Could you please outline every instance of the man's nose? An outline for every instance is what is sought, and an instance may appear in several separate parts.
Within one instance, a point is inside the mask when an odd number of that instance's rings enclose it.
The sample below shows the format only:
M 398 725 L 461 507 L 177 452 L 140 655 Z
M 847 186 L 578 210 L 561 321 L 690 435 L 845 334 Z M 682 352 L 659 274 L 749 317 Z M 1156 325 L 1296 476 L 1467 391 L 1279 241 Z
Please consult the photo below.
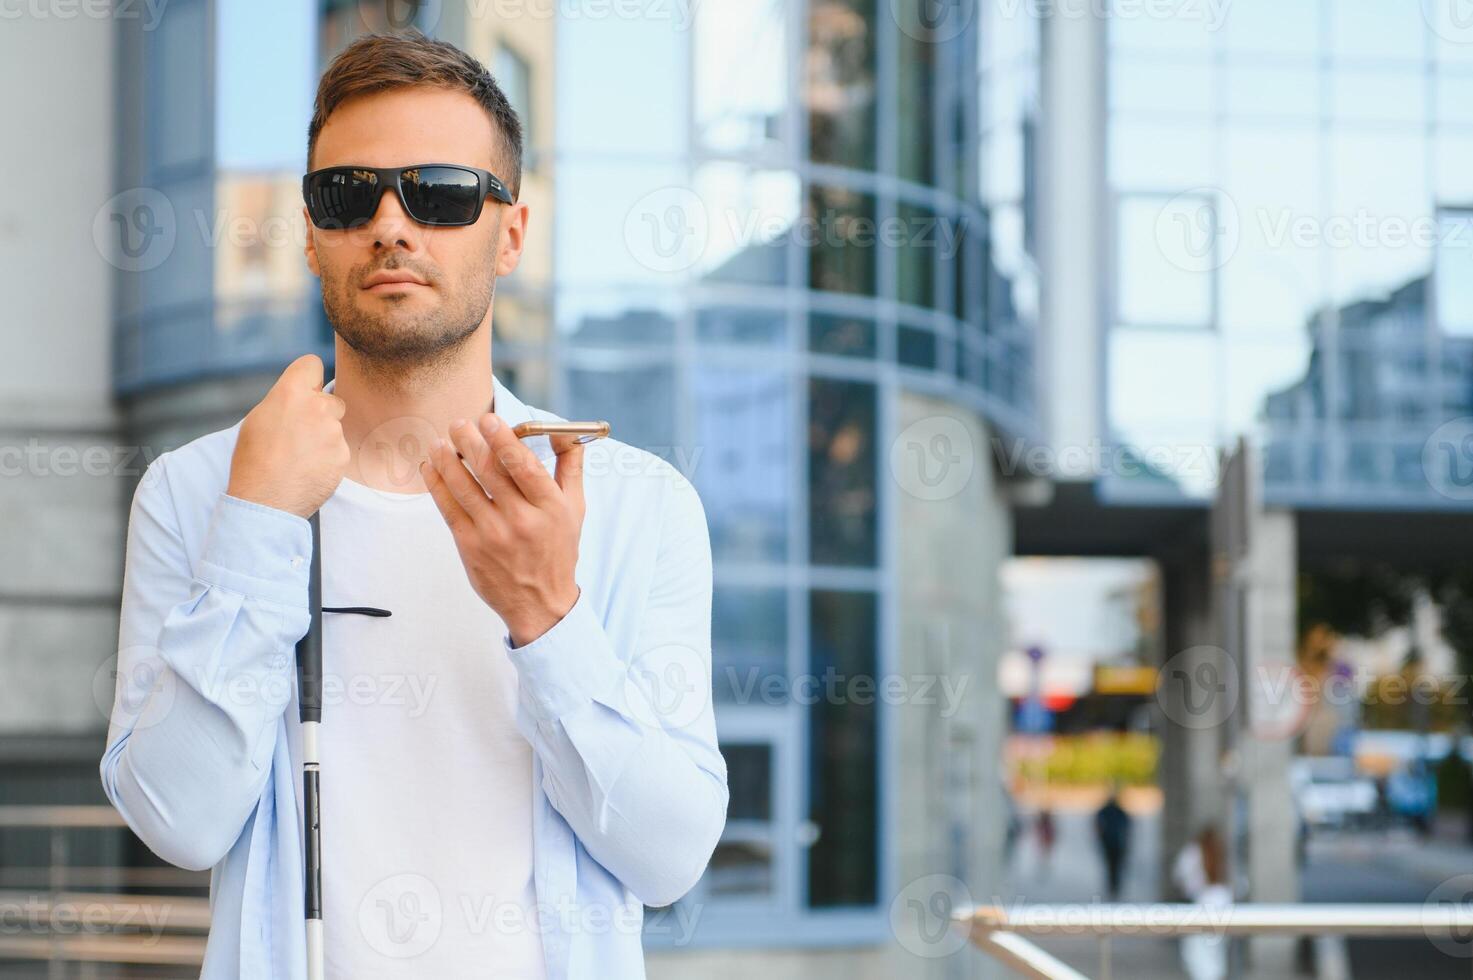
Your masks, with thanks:
M 423 228 L 408 215 L 398 194 L 392 186 L 385 189 L 367 229 L 373 235 L 375 248 L 397 246 L 413 250 L 419 248 L 422 242 Z

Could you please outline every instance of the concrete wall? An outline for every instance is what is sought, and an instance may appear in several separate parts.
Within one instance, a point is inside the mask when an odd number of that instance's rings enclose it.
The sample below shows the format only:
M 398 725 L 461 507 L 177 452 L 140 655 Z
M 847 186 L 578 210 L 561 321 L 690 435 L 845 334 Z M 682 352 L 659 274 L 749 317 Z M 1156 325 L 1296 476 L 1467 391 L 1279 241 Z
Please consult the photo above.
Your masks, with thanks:
M 3 141 L 9 161 L 43 160 L 42 185 L 0 196 L 0 267 L 7 269 L 0 364 L 0 555 L 0 659 L 6 666 L 6 683 L 0 686 L 0 734 L 93 732 L 105 728 L 106 714 L 94 702 L 92 677 L 116 647 L 122 536 L 121 496 L 127 462 L 118 450 L 117 421 L 111 401 L 111 301 L 114 271 L 94 238 L 95 220 L 113 194 L 113 21 L 110 17 L 60 16 L 52 15 L 8 18 L 0 32 L 0 88 L 15 95 L 8 99 Z M 69 193 L 52 193 L 53 181 Z

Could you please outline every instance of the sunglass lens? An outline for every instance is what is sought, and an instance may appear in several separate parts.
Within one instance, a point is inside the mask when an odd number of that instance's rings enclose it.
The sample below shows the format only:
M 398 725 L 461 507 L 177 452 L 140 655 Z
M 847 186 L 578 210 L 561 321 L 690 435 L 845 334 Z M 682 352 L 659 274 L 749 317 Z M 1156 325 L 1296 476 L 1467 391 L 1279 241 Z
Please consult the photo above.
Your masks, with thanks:
M 308 190 L 308 210 L 317 227 L 339 229 L 357 227 L 370 220 L 376 208 L 379 193 L 378 176 L 370 171 L 344 168 L 317 173 L 310 179 Z
M 406 210 L 415 220 L 428 224 L 465 224 L 477 216 L 479 203 L 479 180 L 474 172 L 453 167 L 431 166 L 413 168 L 402 172 L 400 181 Z

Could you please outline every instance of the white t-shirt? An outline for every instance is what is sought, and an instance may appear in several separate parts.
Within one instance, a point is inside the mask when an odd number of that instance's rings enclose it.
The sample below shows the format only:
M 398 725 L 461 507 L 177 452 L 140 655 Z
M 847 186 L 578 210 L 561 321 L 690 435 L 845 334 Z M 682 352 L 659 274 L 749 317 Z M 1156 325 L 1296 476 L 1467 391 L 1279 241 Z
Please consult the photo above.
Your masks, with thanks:
M 325 957 L 327 977 L 339 980 L 410 977 L 541 979 L 545 974 L 533 879 L 531 746 L 516 729 L 517 678 L 503 648 L 504 622 L 474 591 L 431 495 L 383 492 L 346 479 L 321 510 L 324 606 L 371 606 L 391 610 L 388 619 L 339 612 L 323 616 L 324 704 L 320 736 Z

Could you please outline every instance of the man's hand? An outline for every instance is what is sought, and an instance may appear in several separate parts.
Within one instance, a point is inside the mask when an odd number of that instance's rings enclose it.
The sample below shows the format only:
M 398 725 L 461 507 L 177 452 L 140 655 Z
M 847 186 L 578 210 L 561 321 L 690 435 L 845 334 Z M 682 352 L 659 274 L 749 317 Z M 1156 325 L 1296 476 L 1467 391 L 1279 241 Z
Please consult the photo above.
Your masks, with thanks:
M 231 496 L 284 510 L 305 518 L 316 512 L 337 488 L 352 457 L 341 424 L 346 404 L 332 393 L 322 391 L 325 371 L 318 355 L 307 354 L 290 363 L 263 399 L 243 419 L 234 452 L 227 492 Z
M 521 443 L 497 414 L 489 413 L 472 422 L 462 420 L 452 425 L 449 442 L 438 441 L 422 468 L 425 481 L 452 534 L 473 588 L 507 625 L 514 646 L 525 646 L 564 618 L 579 598 L 575 570 L 585 505 L 582 477 L 584 446 L 571 436 L 554 437 L 553 446 L 558 455 L 554 478 L 530 449 Z

